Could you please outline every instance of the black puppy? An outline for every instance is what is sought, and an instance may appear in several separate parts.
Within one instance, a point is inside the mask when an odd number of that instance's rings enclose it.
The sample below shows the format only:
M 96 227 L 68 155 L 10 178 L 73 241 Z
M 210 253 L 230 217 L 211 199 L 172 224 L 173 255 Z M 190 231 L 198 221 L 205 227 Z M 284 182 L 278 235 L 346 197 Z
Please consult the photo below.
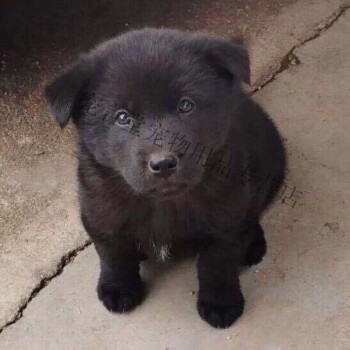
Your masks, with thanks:
M 244 300 L 239 283 L 239 266 L 257 264 L 267 251 L 264 233 L 258 222 L 262 213 L 272 201 L 284 179 L 285 151 L 278 132 L 266 113 L 242 92 L 242 83 L 249 83 L 250 76 L 248 56 L 244 48 L 232 42 L 198 33 L 190 34 L 175 30 L 149 28 L 129 32 L 102 44 L 79 60 L 73 67 L 46 87 L 45 93 L 53 114 L 62 128 L 73 118 L 79 132 L 80 144 L 78 176 L 82 221 L 100 256 L 101 272 L 97 290 L 99 298 L 110 311 L 128 312 L 142 301 L 144 291 L 139 272 L 139 262 L 145 254 L 164 260 L 170 257 L 180 244 L 190 245 L 198 250 L 198 267 L 199 289 L 197 306 L 200 316 L 214 327 L 228 327 L 243 313 Z

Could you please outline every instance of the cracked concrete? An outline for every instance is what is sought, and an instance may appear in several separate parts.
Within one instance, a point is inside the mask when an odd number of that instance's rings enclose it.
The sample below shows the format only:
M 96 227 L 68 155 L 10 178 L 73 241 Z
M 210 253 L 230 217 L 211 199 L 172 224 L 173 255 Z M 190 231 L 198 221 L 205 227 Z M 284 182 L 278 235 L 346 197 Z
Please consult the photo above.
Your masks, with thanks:
M 332 26 L 349 7 L 350 3 L 346 3 L 341 6 L 335 11 L 325 20 L 321 22 L 311 31 L 305 35 L 303 39 L 299 41 L 299 43 L 293 46 L 288 53 L 284 55 L 284 56 L 276 66 L 264 75 L 253 84 L 253 88 L 252 93 L 253 93 L 261 89 L 270 83 L 275 79 L 277 75 L 295 65 L 299 64 L 300 62 L 297 56 L 295 56 L 294 51 L 298 48 L 304 46 L 308 42 L 315 39 L 321 35 L 325 31 Z
M 342 2 L 300 1 L 280 9 L 276 17 L 266 16 L 265 21 L 266 32 L 250 30 L 249 39 L 255 85 L 265 86 L 255 96 L 273 116 L 285 136 L 290 155 L 289 182 L 304 194 L 294 209 L 280 203 L 274 206 L 264 220 L 264 226 L 269 236 L 270 254 L 256 269 L 246 271 L 242 277 L 243 288 L 248 302 L 246 314 L 233 329 L 221 332 L 209 329 L 196 315 L 192 290 L 196 290 L 195 274 L 191 262 L 172 268 L 159 278 L 145 268 L 145 275 L 153 285 L 152 294 L 138 311 L 126 317 L 107 314 L 96 300 L 94 289 L 97 270 L 96 255 L 91 247 L 80 253 L 75 262 L 63 270 L 70 259 L 62 261 L 62 256 L 74 255 L 77 247 L 85 247 L 87 240 L 79 223 L 74 182 L 73 129 L 63 136 L 55 131 L 53 123 L 48 120 L 41 148 L 37 149 L 26 139 L 22 140 L 24 154 L 32 150 L 36 155 L 16 160 L 16 152 L 1 153 L 2 217 L 7 233 L 0 234 L 1 268 L 0 304 L 2 327 L 8 325 L 0 337 L 0 347 L 11 349 L 88 349 L 117 347 L 121 349 L 140 348 L 201 349 L 215 348 L 270 349 L 349 349 L 349 317 L 346 312 L 349 308 L 349 240 L 346 234 L 349 230 L 349 216 L 346 204 L 349 200 L 348 162 L 347 118 L 350 77 L 345 74 L 350 68 L 346 60 L 349 55 L 349 15 Z M 5 145 L 13 146 L 12 135 L 15 129 L 8 122 L 5 115 Z M 34 123 L 46 113 L 41 102 L 34 112 Z M 45 147 L 45 140 L 56 139 L 60 148 Z M 269 38 L 272 55 L 261 52 Z M 286 28 L 293 31 L 296 27 L 297 39 L 286 36 Z M 3 99 L 2 106 L 8 106 L 8 99 Z M 149 314 L 157 317 L 150 321 Z M 304 9 L 314 9 L 311 14 Z M 42 334 L 48 338 L 45 344 Z
M 74 259 L 80 252 L 84 250 L 91 244 L 91 240 L 87 240 L 83 245 L 79 246 L 62 257 L 60 263 L 56 266 L 56 270 L 54 271 L 52 275 L 43 278 L 40 282 L 40 284 L 35 287 L 32 291 L 28 299 L 21 305 L 19 309 L 10 322 L 8 322 L 1 330 L 0 328 L 0 333 L 6 328 L 17 322 L 23 315 L 24 311 L 33 298 L 35 298 L 38 293 L 49 284 L 51 280 L 55 278 L 61 274 L 66 266 L 71 263 Z

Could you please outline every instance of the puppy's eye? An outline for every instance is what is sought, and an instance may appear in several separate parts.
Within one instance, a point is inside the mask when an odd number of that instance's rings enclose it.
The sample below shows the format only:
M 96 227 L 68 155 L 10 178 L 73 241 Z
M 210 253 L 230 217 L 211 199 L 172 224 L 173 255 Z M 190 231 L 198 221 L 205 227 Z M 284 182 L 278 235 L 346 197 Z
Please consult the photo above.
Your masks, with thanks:
M 195 106 L 194 102 L 189 98 L 187 97 L 185 97 L 181 99 L 178 104 L 178 111 L 181 113 L 188 113 L 193 110 L 193 109 Z
M 115 114 L 115 124 L 122 126 L 127 125 L 131 123 L 131 118 L 128 111 L 126 110 L 118 110 Z

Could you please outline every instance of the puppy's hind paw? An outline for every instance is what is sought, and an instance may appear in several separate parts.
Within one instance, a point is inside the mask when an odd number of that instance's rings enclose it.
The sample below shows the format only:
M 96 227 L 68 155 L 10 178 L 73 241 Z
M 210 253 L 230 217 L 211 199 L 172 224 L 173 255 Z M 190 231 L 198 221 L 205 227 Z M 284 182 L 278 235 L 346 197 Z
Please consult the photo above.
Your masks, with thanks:
M 144 295 L 144 289 L 142 283 L 126 290 L 127 289 L 121 289 L 118 285 L 109 283 L 100 283 L 97 288 L 98 297 L 104 305 L 109 311 L 119 313 L 123 313 L 131 311 L 138 305 L 143 301 Z
M 262 234 L 256 238 L 248 248 L 246 253 L 244 265 L 246 266 L 250 266 L 255 265 L 261 262 L 266 253 L 267 249 L 266 241 L 263 234 L 263 231 L 261 230 Z

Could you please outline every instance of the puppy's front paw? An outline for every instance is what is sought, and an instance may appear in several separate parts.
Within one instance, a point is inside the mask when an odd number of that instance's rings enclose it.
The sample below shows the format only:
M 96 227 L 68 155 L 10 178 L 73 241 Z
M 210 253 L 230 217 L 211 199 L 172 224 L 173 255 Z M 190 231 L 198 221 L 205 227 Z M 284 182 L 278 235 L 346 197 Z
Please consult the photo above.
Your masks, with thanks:
M 220 297 L 213 297 L 208 300 L 208 298 L 203 299 L 199 298 L 197 302 L 197 307 L 200 317 L 212 326 L 216 328 L 227 328 L 231 326 L 237 318 L 238 319 L 242 314 L 244 307 L 244 299 L 242 293 L 239 298 L 231 302 L 220 303 Z
M 132 310 L 138 305 L 142 302 L 144 295 L 144 290 L 143 286 L 141 282 L 131 288 L 125 289 L 120 288 L 117 284 L 103 282 L 98 284 L 97 291 L 99 298 L 107 309 L 112 312 L 123 313 L 128 312 Z

